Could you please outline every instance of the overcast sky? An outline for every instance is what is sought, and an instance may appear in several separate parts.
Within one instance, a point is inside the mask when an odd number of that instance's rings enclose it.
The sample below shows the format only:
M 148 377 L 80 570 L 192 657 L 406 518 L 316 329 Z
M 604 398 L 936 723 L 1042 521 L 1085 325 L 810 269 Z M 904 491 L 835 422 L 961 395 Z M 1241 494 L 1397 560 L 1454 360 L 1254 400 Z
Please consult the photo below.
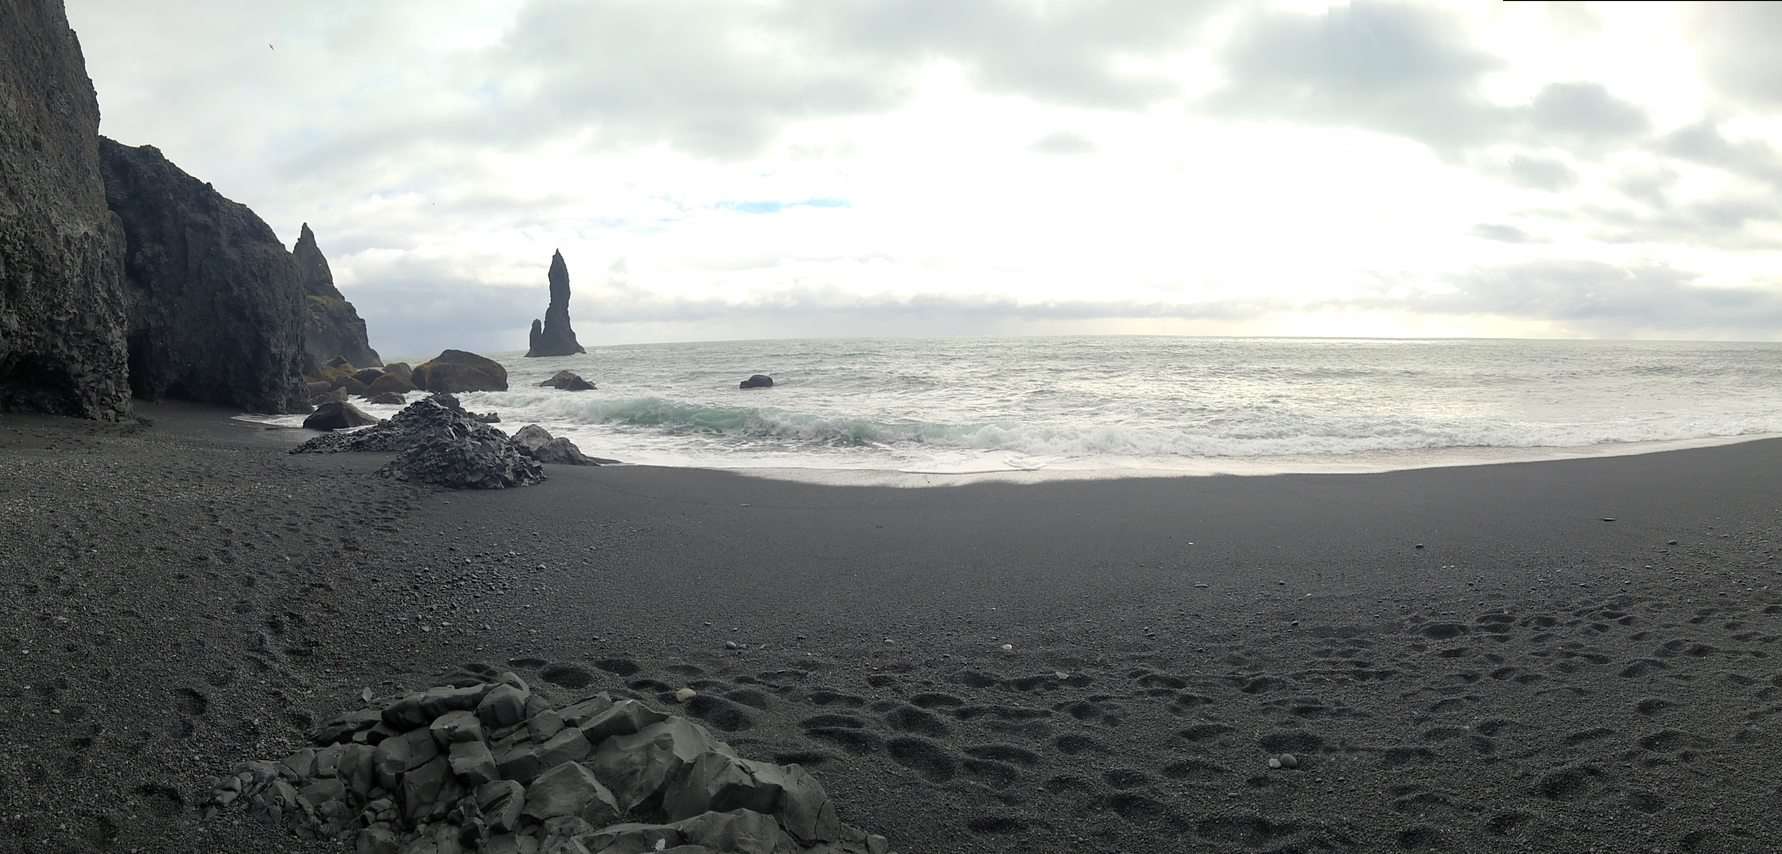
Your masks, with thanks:
M 449 345 L 489 351 L 524 349 L 528 322 L 544 313 L 549 255 L 560 247 L 572 273 L 574 323 L 584 343 L 848 335 L 1152 333 L 1360 336 L 1577 336 L 1774 339 L 1782 336 L 1782 153 L 1765 141 L 1782 139 L 1782 5 L 1235 2 L 1180 0 L 464 0 L 301 2 L 66 0 L 101 101 L 103 133 L 130 144 L 156 144 L 179 166 L 254 209 L 290 244 L 306 220 L 386 355 L 419 357 Z

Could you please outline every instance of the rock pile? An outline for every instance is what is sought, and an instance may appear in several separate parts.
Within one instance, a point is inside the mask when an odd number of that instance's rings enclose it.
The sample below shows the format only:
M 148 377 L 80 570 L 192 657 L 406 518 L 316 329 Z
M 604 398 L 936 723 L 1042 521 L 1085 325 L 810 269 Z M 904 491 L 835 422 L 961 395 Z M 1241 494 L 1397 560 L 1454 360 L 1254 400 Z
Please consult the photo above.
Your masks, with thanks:
M 458 488 L 502 488 L 535 484 L 546 479 L 540 463 L 522 451 L 506 434 L 466 413 L 454 396 L 437 394 L 413 403 L 388 420 L 352 433 L 332 433 L 309 440 L 290 453 L 395 452 L 398 456 L 378 472 L 385 476 Z
M 279 761 L 250 761 L 215 785 L 206 813 L 245 804 L 269 822 L 294 824 L 304 834 L 353 841 L 358 854 L 459 854 L 466 851 L 505 854 L 817 854 L 891 854 L 887 840 L 843 824 L 822 786 L 804 768 L 746 760 L 695 722 L 663 713 L 642 702 L 601 693 L 557 709 L 511 672 L 490 683 L 466 679 L 379 702 L 332 719 L 311 734 L 313 745 Z

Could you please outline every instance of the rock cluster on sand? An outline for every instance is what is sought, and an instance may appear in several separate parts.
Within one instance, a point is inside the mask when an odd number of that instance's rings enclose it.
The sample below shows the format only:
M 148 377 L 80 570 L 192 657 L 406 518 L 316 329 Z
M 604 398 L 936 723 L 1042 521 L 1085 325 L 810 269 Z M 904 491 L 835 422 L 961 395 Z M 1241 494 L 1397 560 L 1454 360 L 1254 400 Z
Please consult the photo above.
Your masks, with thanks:
M 290 453 L 395 452 L 397 457 L 378 471 L 384 476 L 451 487 L 489 489 L 532 485 L 546 479 L 541 464 L 523 451 L 504 433 L 474 418 L 450 395 L 436 394 L 411 404 L 389 420 L 349 434 L 333 433 L 311 439 Z
M 596 385 L 575 373 L 567 370 L 560 370 L 544 381 L 539 383 L 537 387 L 546 387 L 569 391 L 596 390 Z
M 568 309 L 570 286 L 566 265 L 559 250 L 553 256 L 548 273 L 550 300 L 543 322 L 535 319 L 530 330 L 528 357 L 562 356 L 585 353 L 585 349 L 579 344 L 571 326 Z
M 335 285 L 330 268 L 308 224 L 303 223 L 298 240 L 292 251 L 305 297 L 304 342 L 304 373 L 313 374 L 330 359 L 340 357 L 358 366 L 378 366 L 383 363 L 376 351 L 370 347 L 365 323 Z
M 464 680 L 380 702 L 329 720 L 312 733 L 313 745 L 279 761 L 251 761 L 215 784 L 207 812 L 245 803 L 263 819 L 294 824 L 304 834 L 353 841 L 358 854 L 497 852 L 501 854 L 634 854 L 663 851 L 679 854 L 890 854 L 888 840 L 843 824 L 822 786 L 803 767 L 746 760 L 700 725 L 633 700 L 600 693 L 557 709 L 513 673 L 502 674 L 495 683 Z
M 409 380 L 418 389 L 435 392 L 455 393 L 471 391 L 504 391 L 508 389 L 507 371 L 500 364 L 488 358 L 461 350 L 447 349 L 438 356 L 413 368 Z
M 0 19 L 0 411 L 29 410 L 101 419 L 116 419 L 128 413 L 126 328 L 122 273 L 125 242 L 107 207 L 97 144 L 99 110 L 78 42 L 60 3 L 8 3 Z
M 601 460 L 587 456 L 567 438 L 553 436 L 541 426 L 534 424 L 522 428 L 512 437 L 512 441 L 525 453 L 543 463 L 592 466 L 601 464 Z
M 183 172 L 152 146 L 129 147 L 102 137 L 99 141 L 107 202 L 123 226 L 127 244 L 125 280 L 128 299 L 129 381 L 135 395 L 149 399 L 172 397 L 233 406 L 261 412 L 308 411 L 302 386 L 304 296 L 297 263 L 267 224 L 245 206 L 226 199 L 207 184 Z

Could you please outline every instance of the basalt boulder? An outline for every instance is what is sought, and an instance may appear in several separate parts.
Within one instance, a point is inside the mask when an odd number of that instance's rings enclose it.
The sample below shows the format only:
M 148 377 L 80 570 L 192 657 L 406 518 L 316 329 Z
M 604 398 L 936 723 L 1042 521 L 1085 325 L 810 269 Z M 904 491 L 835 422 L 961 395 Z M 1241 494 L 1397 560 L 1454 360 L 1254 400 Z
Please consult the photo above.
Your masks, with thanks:
M 364 412 L 348 402 L 326 400 L 317 404 L 316 410 L 305 418 L 303 425 L 307 429 L 328 431 L 367 426 L 378 423 L 378 419 Z
M 596 385 L 573 372 L 566 370 L 562 370 L 557 372 L 543 382 L 538 383 L 539 387 L 555 388 L 561 390 L 572 391 L 595 390 Z
M 60 2 L 9 2 L 0 7 L 0 411 L 22 410 L 112 420 L 128 414 L 130 390 L 127 374 L 127 312 L 123 276 L 125 249 L 123 231 L 107 206 L 98 143 L 99 109 L 80 46 Z
M 413 368 L 410 380 L 416 388 L 427 391 L 454 393 L 474 391 L 504 391 L 509 388 L 506 369 L 495 361 L 476 354 L 448 348 L 438 356 Z
M 512 440 L 523 452 L 542 463 L 593 466 L 600 465 L 602 461 L 585 455 L 573 442 L 563 437 L 554 437 L 542 427 L 532 424 L 522 428 L 513 435 Z
M 739 383 L 739 389 L 747 390 L 749 389 L 772 388 L 774 384 L 772 378 L 766 375 L 756 374 L 751 376 L 747 379 Z
M 129 147 L 102 137 L 99 143 L 107 203 L 123 226 L 127 248 L 125 278 L 128 307 L 129 381 L 136 396 L 149 399 L 178 398 L 265 412 L 296 411 L 306 406 L 302 386 L 304 294 L 297 263 L 271 230 L 254 212 L 179 169 L 152 146 Z

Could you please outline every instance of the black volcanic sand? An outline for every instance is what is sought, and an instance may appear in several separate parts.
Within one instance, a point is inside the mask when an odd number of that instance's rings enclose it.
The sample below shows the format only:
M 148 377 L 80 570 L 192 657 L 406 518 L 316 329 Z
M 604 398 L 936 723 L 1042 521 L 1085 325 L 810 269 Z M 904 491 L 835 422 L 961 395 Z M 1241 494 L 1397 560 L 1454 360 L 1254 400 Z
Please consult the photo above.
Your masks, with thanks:
M 195 809 L 210 779 L 240 760 L 288 754 L 310 722 L 355 703 L 360 687 L 420 686 L 469 661 L 509 667 L 560 697 L 601 689 L 654 697 L 687 684 L 702 692 L 689 709 L 749 756 L 805 763 L 838 799 L 844 818 L 911 852 L 1383 851 L 1774 851 L 1782 848 L 1782 597 L 1776 560 L 1782 441 L 1638 456 L 1381 474 L 1137 480 L 905 490 L 811 486 L 687 470 L 555 467 L 542 487 L 494 493 L 446 493 L 379 480 L 380 456 L 291 457 L 281 452 L 301 435 L 224 423 L 214 411 L 148 406 L 149 428 L 0 417 L 0 849 L 27 851 L 327 851 L 232 813 L 204 823 Z M 1293 752 L 1299 768 L 1270 770 L 1268 758 Z

